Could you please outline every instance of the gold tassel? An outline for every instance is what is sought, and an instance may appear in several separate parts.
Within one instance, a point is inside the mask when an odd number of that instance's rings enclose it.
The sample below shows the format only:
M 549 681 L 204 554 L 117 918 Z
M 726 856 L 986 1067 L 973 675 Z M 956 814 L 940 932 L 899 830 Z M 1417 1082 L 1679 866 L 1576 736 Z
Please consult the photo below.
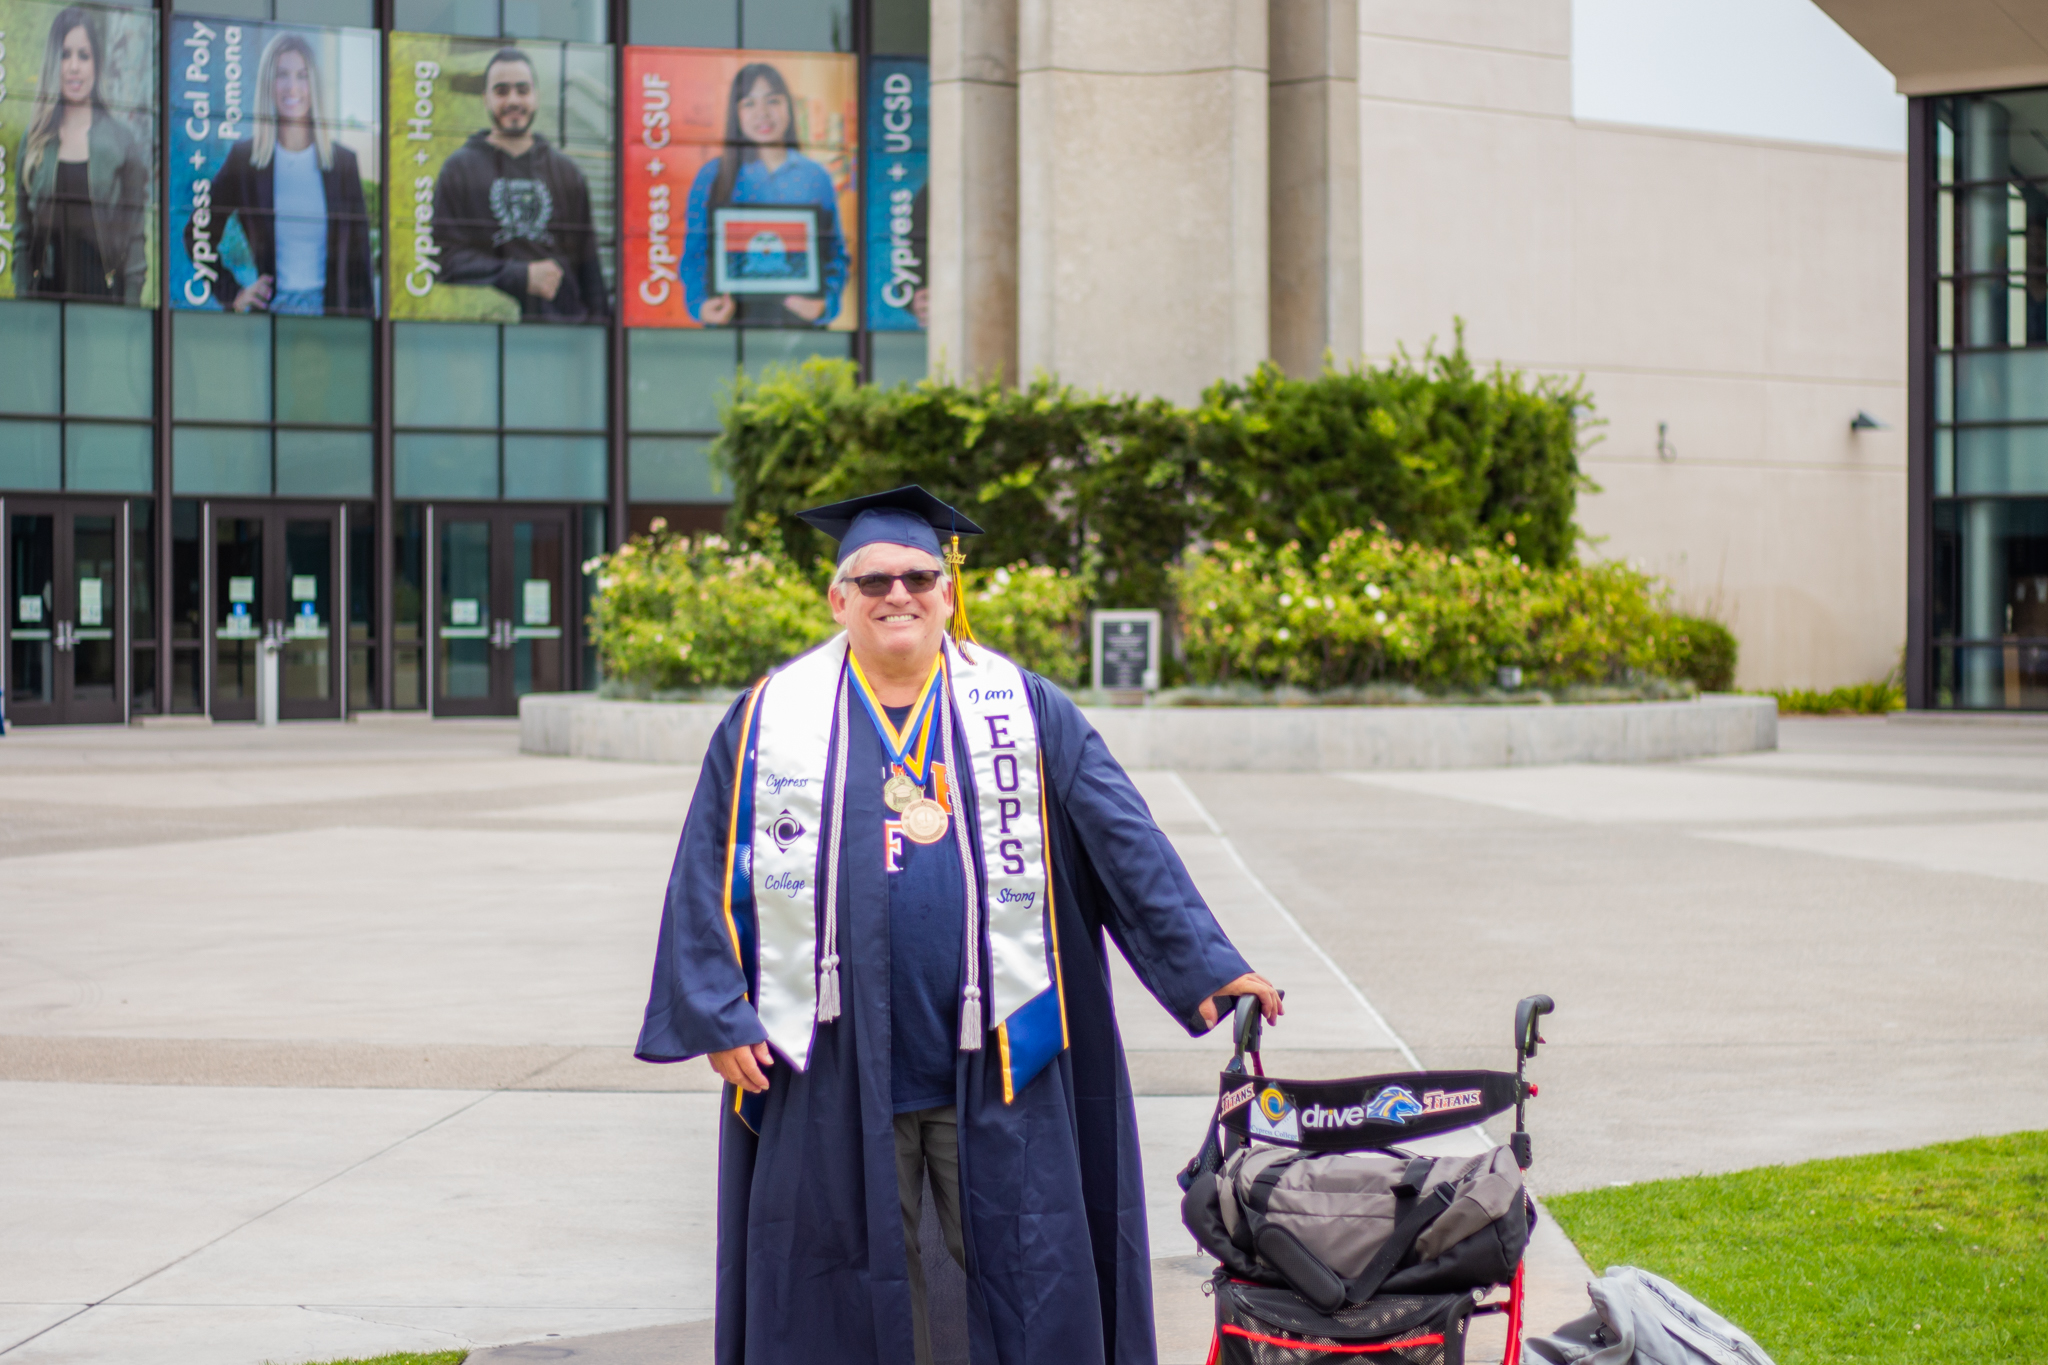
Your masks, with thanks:
M 950 547 L 943 556 L 954 585 L 954 602 L 951 631 L 957 643 L 978 643 L 969 622 L 965 586 L 961 571 L 966 557 L 960 548 L 960 539 L 957 534 L 951 537 Z

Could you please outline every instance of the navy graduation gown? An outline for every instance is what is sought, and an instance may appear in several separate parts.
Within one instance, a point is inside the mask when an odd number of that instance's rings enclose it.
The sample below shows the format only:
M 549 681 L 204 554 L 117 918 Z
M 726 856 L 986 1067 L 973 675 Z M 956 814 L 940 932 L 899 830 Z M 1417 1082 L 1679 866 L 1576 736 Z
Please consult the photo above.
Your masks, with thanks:
M 1072 701 L 1039 676 L 1025 673 L 1043 752 L 1050 862 L 1070 1048 L 1005 1105 L 995 1044 L 958 1056 L 957 1081 L 970 1349 L 974 1365 L 1151 1365 L 1155 1358 L 1145 1201 L 1132 1093 L 1114 1015 L 1104 939 L 1114 941 L 1156 999 L 1192 1034 L 1204 1032 L 1200 1003 L 1249 968 L 1224 935 L 1134 786 Z M 817 1027 L 808 1069 L 798 1073 L 778 1053 L 757 1136 L 738 1120 L 727 1086 L 721 1117 L 715 1341 L 718 1365 L 777 1365 L 796 1360 L 868 1365 L 907 1365 L 914 1350 L 895 1162 L 890 1067 L 888 896 L 880 849 L 881 785 L 855 777 L 847 784 L 841 878 L 842 1017 Z M 706 755 L 671 875 L 638 1057 L 667 1063 L 764 1040 L 724 923 L 722 885 L 743 699 L 729 711 Z M 972 811 L 972 793 L 961 791 L 955 808 Z

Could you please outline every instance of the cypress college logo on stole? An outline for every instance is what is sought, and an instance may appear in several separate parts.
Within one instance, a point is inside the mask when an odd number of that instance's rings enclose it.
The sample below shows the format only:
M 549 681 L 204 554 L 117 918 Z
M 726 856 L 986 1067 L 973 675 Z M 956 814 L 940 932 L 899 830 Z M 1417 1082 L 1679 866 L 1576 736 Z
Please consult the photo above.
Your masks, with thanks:
M 840 1013 L 839 866 L 844 821 L 849 687 L 846 636 L 842 634 L 769 675 L 750 697 L 733 797 L 729 885 L 732 939 L 754 990 L 753 1001 L 772 1042 L 799 1071 L 807 1067 L 816 1024 L 835 1020 Z M 983 1047 L 984 1017 L 993 1022 L 1007 1102 L 1067 1046 L 1064 1013 L 1057 980 L 1040 748 L 1023 673 L 1014 663 L 980 646 L 957 647 L 949 638 L 943 654 L 944 695 L 957 710 L 968 759 L 964 772 L 953 756 L 955 726 L 942 706 L 939 739 L 948 773 L 972 777 L 953 786 L 960 836 L 966 925 L 961 1051 Z M 984 931 L 989 972 L 985 990 L 980 979 Z M 982 875 L 978 875 L 970 847 L 979 847 Z

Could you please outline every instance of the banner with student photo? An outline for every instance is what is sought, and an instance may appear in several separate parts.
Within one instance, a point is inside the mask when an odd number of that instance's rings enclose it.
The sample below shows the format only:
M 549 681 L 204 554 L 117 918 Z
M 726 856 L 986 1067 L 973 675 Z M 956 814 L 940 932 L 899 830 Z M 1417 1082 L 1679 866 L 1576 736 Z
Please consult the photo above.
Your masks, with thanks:
M 375 316 L 377 309 L 376 261 L 380 236 L 379 36 L 375 31 L 217 18 L 180 12 L 169 21 L 173 79 L 170 94 L 169 280 L 171 305 L 177 309 L 311 315 Z
M 156 252 L 157 114 L 157 17 L 152 10 L 82 4 L 65 5 L 26 0 L 0 0 L 0 298 L 55 298 L 153 307 L 157 301 Z
M 854 330 L 860 322 L 856 177 L 860 132 L 857 59 L 849 54 L 631 47 L 626 50 L 622 313 L 628 326 L 689 328 L 738 326 Z
M 928 107 L 929 63 L 923 59 L 876 57 L 869 63 L 867 124 L 871 143 L 867 166 L 865 212 L 868 328 L 875 331 L 923 331 L 928 326 Z
M 611 247 L 615 240 L 612 51 L 609 47 L 552 41 L 488 39 L 397 32 L 390 34 L 388 157 L 392 170 L 386 307 L 393 318 L 518 322 L 596 322 L 611 316 Z

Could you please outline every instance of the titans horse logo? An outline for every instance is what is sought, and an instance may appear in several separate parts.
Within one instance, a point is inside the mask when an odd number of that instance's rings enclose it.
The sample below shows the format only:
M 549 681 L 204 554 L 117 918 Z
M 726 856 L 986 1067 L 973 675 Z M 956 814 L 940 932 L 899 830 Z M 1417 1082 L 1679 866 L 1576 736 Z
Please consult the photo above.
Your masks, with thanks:
M 1366 1108 L 1366 1116 L 1371 1119 L 1404 1124 L 1408 1119 L 1424 1113 L 1423 1106 L 1409 1090 L 1395 1084 L 1378 1092 Z

